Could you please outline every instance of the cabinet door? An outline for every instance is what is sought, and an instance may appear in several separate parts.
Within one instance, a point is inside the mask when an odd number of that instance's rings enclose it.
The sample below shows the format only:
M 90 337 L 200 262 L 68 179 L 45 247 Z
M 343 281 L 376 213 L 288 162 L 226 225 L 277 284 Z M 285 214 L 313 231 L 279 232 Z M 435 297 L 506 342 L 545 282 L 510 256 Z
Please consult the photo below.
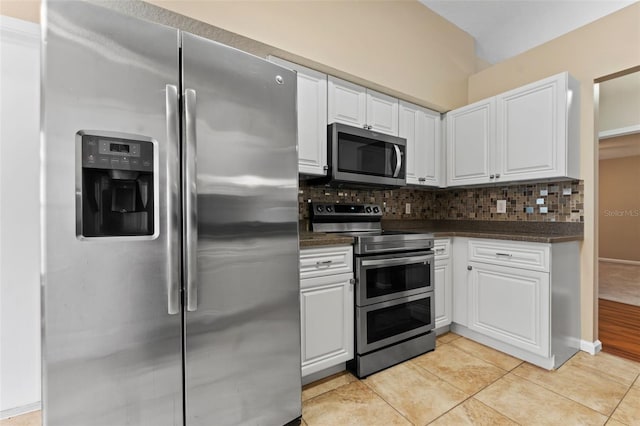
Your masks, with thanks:
M 440 114 L 404 101 L 400 101 L 399 126 L 399 136 L 407 140 L 406 153 L 406 172 L 408 184 L 432 186 L 441 186 L 441 159 Z
M 336 274 L 301 280 L 301 339 L 302 375 L 305 376 L 339 364 L 347 361 L 353 358 L 354 340 L 354 295 L 352 282 L 353 274 Z
M 437 328 L 451 324 L 452 320 L 452 271 L 449 259 L 441 260 L 436 259 L 434 268 L 435 276 L 435 327 Z
M 471 269 L 469 277 L 469 328 L 492 338 L 544 357 L 548 357 L 550 348 L 550 309 L 549 274 L 547 273 L 474 262 L 468 262 Z
M 497 157 L 501 166 L 499 181 L 512 181 L 565 176 L 567 133 L 567 74 L 563 73 L 510 91 L 497 96 Z
M 447 175 L 447 186 L 488 183 L 492 181 L 493 166 L 492 161 L 495 142 L 495 98 L 490 98 L 447 113 L 447 156 L 448 160 Z
M 394 136 L 398 136 L 399 125 L 398 120 L 399 103 L 398 99 L 369 89 L 367 89 L 366 102 L 366 123 L 369 129 Z
M 300 174 L 311 175 L 326 175 L 327 157 L 327 75 L 305 67 L 271 56 L 269 60 L 297 72 L 298 156 L 298 169 Z
M 366 90 L 364 87 L 339 79 L 332 76 L 328 76 L 328 123 L 338 122 L 358 127 L 365 127 L 366 123 Z

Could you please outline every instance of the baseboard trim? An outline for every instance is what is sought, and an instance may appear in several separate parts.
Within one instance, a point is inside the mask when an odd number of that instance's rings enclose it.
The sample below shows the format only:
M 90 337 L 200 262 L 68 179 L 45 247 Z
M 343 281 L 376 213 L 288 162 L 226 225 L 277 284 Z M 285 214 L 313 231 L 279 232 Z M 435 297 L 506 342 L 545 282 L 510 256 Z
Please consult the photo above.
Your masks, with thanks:
M 622 264 L 626 264 L 631 265 L 640 266 L 640 261 L 627 260 L 623 259 L 605 258 L 599 258 L 598 260 L 601 262 L 613 263 Z
M 588 353 L 592 355 L 596 354 L 602 350 L 602 343 L 598 340 L 592 342 L 584 340 L 580 340 L 580 350 Z
M 14 417 L 25 414 L 35 411 L 41 410 L 41 403 L 42 402 L 38 401 L 33 403 L 22 406 L 4 410 L 0 412 L 0 421 L 11 417 Z

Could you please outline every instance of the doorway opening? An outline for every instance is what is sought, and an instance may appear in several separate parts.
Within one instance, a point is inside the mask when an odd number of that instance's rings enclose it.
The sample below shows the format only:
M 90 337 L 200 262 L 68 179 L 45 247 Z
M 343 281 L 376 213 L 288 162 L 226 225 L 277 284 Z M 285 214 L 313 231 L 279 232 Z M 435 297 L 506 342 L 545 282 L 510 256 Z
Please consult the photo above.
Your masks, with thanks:
M 598 337 L 602 344 L 602 350 L 640 362 L 640 243 L 640 155 L 640 66 L 596 81 L 595 95 L 598 129 L 598 230 Z

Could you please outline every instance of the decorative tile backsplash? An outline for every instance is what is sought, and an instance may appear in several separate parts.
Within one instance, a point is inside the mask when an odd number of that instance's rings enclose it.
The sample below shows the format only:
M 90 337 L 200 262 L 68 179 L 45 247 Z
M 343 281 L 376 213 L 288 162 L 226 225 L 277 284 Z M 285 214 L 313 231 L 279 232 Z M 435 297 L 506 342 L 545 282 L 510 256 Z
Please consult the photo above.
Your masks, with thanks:
M 414 189 L 412 188 L 375 190 L 363 189 L 339 189 L 310 185 L 304 181 L 300 181 L 299 196 L 299 220 L 309 219 L 308 201 L 336 203 L 371 203 L 383 206 L 384 219 L 463 220 L 562 222 L 584 222 L 584 181 L 570 181 L 518 184 L 494 187 L 454 188 L 439 190 Z M 496 200 L 506 200 L 506 213 L 497 213 Z M 408 214 L 406 204 L 410 205 Z

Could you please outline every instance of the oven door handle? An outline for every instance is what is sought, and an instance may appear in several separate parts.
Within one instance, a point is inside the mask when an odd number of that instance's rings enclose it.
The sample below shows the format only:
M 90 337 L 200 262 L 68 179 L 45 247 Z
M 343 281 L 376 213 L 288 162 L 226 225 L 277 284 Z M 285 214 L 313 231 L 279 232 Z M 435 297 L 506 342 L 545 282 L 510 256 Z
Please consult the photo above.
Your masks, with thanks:
M 371 266 L 382 266 L 403 265 L 422 262 L 426 264 L 430 264 L 433 257 L 432 255 L 426 255 L 422 256 L 413 256 L 397 258 L 386 259 L 370 260 L 362 260 L 360 264 L 364 267 Z

